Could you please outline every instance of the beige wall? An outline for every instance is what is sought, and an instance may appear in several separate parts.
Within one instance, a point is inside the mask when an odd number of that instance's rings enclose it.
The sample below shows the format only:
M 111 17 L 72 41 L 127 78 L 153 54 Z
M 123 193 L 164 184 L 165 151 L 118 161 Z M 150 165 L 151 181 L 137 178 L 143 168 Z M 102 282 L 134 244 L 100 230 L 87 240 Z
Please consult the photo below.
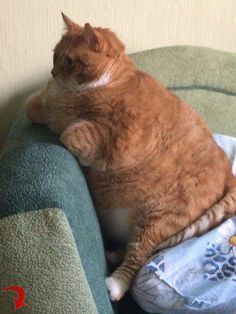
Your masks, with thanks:
M 60 14 L 61 10 L 81 24 L 89 21 L 92 25 L 109 27 L 118 33 L 125 43 L 128 52 L 132 52 L 161 46 L 178 45 L 201 45 L 229 51 L 236 52 L 236 0 L 37 0 L 0 0 L 0 7 L 0 84 L 1 88 L 0 97 L 0 146 L 3 141 L 17 109 L 21 104 L 24 97 L 42 83 L 49 74 L 51 64 L 52 50 L 55 44 L 60 37 L 63 25 Z

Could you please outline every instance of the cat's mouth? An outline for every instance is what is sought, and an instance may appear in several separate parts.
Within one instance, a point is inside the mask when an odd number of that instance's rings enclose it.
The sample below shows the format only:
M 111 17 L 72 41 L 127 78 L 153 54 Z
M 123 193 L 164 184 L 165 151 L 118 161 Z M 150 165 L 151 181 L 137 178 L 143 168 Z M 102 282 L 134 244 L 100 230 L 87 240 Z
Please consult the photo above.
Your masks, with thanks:
M 73 79 L 72 79 L 65 81 L 59 77 L 57 76 L 52 78 L 54 79 L 53 80 L 64 89 L 66 89 L 72 92 L 78 92 L 85 89 L 87 83 L 79 83 L 77 80 Z
M 77 76 L 77 78 L 76 79 L 79 85 L 82 85 L 88 83 L 88 78 L 85 74 L 81 73 Z

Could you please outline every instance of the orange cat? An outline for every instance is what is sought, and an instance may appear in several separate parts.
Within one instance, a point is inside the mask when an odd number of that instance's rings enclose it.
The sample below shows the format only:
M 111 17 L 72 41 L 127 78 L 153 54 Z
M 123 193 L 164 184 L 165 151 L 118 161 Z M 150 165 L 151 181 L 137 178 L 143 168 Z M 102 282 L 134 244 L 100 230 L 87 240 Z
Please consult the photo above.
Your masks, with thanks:
M 67 31 L 55 48 L 52 78 L 44 89 L 29 99 L 27 106 L 28 115 L 35 122 L 48 125 L 51 130 L 60 135 L 61 142 L 78 158 L 82 165 L 89 166 L 86 176 L 104 230 L 110 236 L 127 243 L 127 250 L 122 264 L 106 281 L 111 300 L 119 300 L 129 288 L 136 273 L 158 246 L 172 244 L 206 230 L 223 219 L 234 214 L 236 210 L 236 180 L 232 175 L 230 163 L 223 152 L 216 144 L 205 122 L 194 112 L 192 108 L 169 91 L 151 76 L 139 70 L 125 53 L 124 46 L 114 33 L 107 29 L 93 28 L 87 23 L 83 28 L 63 15 Z

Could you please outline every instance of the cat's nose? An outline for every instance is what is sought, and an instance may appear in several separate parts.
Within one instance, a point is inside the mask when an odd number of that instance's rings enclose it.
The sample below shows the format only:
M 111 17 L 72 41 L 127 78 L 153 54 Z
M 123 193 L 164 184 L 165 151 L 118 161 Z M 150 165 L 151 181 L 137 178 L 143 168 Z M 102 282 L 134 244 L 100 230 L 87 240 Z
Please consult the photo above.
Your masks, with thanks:
M 53 77 L 54 79 L 56 75 L 54 68 L 53 70 L 52 68 L 51 73 Z

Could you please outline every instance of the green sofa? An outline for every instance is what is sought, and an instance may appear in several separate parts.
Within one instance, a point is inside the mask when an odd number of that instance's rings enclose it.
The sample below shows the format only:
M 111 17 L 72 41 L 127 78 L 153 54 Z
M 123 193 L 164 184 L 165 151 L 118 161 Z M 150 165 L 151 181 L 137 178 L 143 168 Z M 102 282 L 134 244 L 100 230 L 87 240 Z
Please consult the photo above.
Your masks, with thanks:
M 59 143 L 58 138 L 45 127 L 31 123 L 26 117 L 23 105 L 13 126 L 0 156 L 0 314 L 15 314 L 14 303 L 15 291 L 2 291 L 6 287 L 19 285 L 24 288 L 27 306 L 20 308 L 16 313 L 45 314 L 109 314 L 114 313 L 131 314 L 145 313 L 134 302 L 128 293 L 120 303 L 110 304 L 104 281 L 107 269 L 101 232 L 95 210 L 81 169 L 76 159 Z M 131 56 L 139 67 L 153 75 L 171 90 L 193 106 L 200 114 L 204 116 L 213 132 L 236 136 L 236 54 L 218 51 L 206 48 L 181 46 L 162 48 L 136 53 Z

